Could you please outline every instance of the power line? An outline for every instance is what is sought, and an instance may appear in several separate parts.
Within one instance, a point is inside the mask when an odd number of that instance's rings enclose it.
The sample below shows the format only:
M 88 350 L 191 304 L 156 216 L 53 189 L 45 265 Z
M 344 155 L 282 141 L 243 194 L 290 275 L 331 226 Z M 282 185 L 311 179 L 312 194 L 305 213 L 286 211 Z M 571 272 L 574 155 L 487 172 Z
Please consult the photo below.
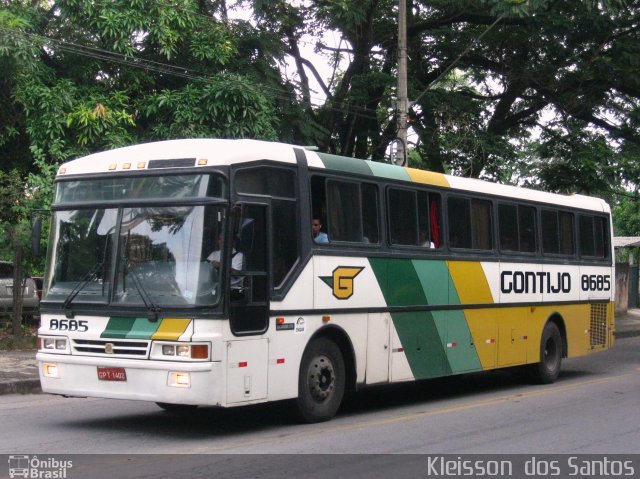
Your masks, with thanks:
M 426 94 L 431 87 L 435 84 L 445 75 L 452 70 L 455 66 L 481 39 L 496 25 L 506 16 L 506 14 L 502 14 L 490 25 L 486 28 L 484 32 L 476 38 L 467 46 L 463 52 L 458 55 L 455 60 L 432 81 L 428 85 L 412 103 L 418 103 L 421 98 Z

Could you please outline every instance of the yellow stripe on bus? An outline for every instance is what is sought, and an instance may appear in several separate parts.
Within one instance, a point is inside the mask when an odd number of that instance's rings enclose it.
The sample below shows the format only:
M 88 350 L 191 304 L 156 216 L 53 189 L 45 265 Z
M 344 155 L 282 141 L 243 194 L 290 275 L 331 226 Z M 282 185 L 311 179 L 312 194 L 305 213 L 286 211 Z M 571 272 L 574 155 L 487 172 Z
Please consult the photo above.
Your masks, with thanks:
M 481 263 L 476 261 L 447 261 L 447 265 L 452 279 L 456 288 L 461 305 L 470 304 L 491 304 L 495 302 Z
M 185 332 L 191 321 L 191 319 L 182 319 L 164 318 L 157 331 L 153 335 L 151 339 L 154 340 L 178 340 L 181 335 Z
M 448 187 L 450 186 L 447 180 L 443 174 L 435 172 L 415 169 L 411 168 L 404 168 L 413 182 L 424 184 L 444 187 Z
M 481 263 L 476 261 L 448 261 L 447 265 L 461 305 L 470 304 L 493 304 L 494 300 Z M 492 307 L 488 309 L 465 309 L 464 314 L 479 358 L 483 369 L 492 369 L 496 367 L 497 355 L 496 345 L 497 341 L 496 312 Z

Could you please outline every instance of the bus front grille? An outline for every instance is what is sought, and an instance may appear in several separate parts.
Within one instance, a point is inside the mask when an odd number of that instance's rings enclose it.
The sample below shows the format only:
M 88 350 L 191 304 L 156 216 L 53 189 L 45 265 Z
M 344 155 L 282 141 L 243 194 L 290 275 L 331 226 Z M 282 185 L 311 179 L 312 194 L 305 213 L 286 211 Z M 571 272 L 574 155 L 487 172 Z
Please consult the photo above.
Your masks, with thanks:
M 590 342 L 591 348 L 601 347 L 605 347 L 607 340 L 607 303 L 599 303 L 597 304 L 591 304 L 590 325 Z
M 89 340 L 73 339 L 73 349 L 76 354 L 96 356 L 113 357 L 147 358 L 149 349 L 150 341 L 114 340 Z

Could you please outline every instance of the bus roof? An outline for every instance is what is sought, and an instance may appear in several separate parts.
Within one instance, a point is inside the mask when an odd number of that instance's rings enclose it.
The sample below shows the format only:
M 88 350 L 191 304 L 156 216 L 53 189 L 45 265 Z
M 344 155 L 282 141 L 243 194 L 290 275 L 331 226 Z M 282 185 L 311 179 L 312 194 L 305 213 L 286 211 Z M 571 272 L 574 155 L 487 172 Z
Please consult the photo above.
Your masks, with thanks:
M 215 165 L 227 165 L 262 160 L 268 160 L 296 164 L 294 148 L 303 148 L 275 142 L 245 139 L 236 140 L 224 139 L 179 139 L 139 144 L 96 153 L 70 161 L 62 165 L 58 172 L 59 180 L 64 176 L 153 169 L 179 166 L 196 168 Z M 455 176 L 383 163 L 310 151 L 306 151 L 309 167 L 411 182 L 520 200 L 524 200 L 582 209 L 610 212 L 610 206 L 602 199 L 580 195 L 561 195 L 480 180 Z

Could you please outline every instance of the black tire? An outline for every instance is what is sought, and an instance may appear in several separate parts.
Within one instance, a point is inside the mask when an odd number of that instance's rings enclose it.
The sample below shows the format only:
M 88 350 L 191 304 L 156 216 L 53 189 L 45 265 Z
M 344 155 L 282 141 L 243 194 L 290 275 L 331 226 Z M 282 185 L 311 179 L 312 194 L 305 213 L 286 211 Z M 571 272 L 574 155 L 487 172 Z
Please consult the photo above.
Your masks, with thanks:
M 561 333 L 557 325 L 552 322 L 548 322 L 545 326 L 542 333 L 540 348 L 540 362 L 530 366 L 530 376 L 536 383 L 543 384 L 549 384 L 556 381 L 560 373 L 563 351 L 563 342 Z
M 299 374 L 299 390 L 296 402 L 299 417 L 303 422 L 312 423 L 330 420 L 336 413 L 343 399 L 345 388 L 345 366 L 342 354 L 338 346 L 328 338 L 319 338 L 312 341 L 306 348 L 302 358 Z
M 197 405 L 175 404 L 170 403 L 156 402 L 159 407 L 168 412 L 176 414 L 182 414 L 191 412 L 197 408 Z

